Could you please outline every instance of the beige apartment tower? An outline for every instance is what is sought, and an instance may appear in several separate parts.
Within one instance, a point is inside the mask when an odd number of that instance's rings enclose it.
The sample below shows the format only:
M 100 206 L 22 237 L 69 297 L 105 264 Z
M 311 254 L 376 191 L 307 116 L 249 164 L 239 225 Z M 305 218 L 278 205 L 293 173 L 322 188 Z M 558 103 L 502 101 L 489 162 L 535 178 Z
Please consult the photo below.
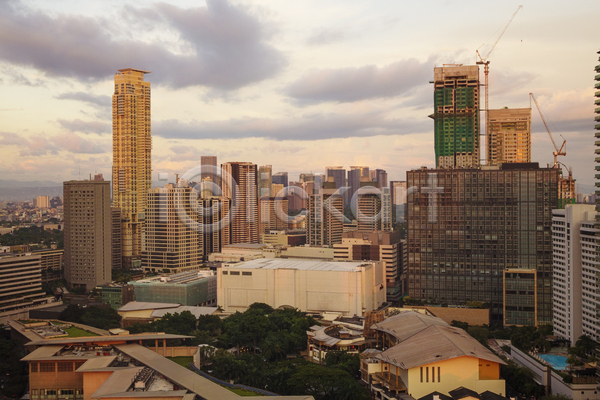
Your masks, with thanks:
M 144 81 L 144 75 L 150 71 L 128 68 L 120 70 L 114 77 L 114 93 L 112 99 L 113 123 L 113 169 L 112 173 L 113 195 L 113 206 L 121 209 L 122 231 L 122 244 L 123 266 L 128 268 L 139 263 L 142 247 L 142 231 L 147 197 L 147 193 L 151 186 L 151 95 L 149 82 Z
M 110 181 L 68 181 L 63 183 L 64 199 L 64 275 L 67 282 L 71 287 L 85 287 L 87 291 L 111 281 L 112 251 L 112 212 L 110 204 Z
M 487 140 L 487 150 L 488 164 L 517 163 L 526 163 L 531 162 L 531 108 L 518 108 L 514 109 L 505 108 L 489 110 L 489 130 Z
M 323 188 L 314 189 L 312 194 L 309 195 L 308 205 L 307 226 L 306 230 L 307 238 L 307 244 L 315 246 L 330 246 L 342 242 L 342 238 L 344 221 L 344 201 L 342 196 L 337 193 L 334 180 L 331 176 L 324 184 Z
M 153 188 L 148 191 L 148 200 L 143 234 L 142 266 L 145 272 L 153 272 L 176 273 L 199 269 L 203 260 L 202 217 L 197 208 L 197 191 L 189 187 L 175 187 L 171 183 L 162 188 Z

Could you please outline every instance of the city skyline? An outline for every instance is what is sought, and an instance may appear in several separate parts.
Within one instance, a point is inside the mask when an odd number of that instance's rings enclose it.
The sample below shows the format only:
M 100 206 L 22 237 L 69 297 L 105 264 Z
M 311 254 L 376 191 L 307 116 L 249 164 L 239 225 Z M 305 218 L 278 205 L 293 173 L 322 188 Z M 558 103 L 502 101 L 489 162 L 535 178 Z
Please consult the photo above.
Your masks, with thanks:
M 147 3 L 115 3 L 113 9 L 94 2 L 73 6 L 64 3 L 14 2 L 3 3 L 0 33 L 0 77 L 5 95 L 0 104 L 4 124 L 0 132 L 0 171 L 7 179 L 63 181 L 98 171 L 108 177 L 112 166 L 110 98 L 114 70 L 139 67 L 153 72 L 147 78 L 153 87 L 152 126 L 153 139 L 152 178 L 159 172 L 182 173 L 200 164 L 200 155 L 216 155 L 220 162 L 245 161 L 260 165 L 273 164 L 273 172 L 288 171 L 292 181 L 301 172 L 324 173 L 327 165 L 366 165 L 387 170 L 390 181 L 405 180 L 405 171 L 422 166 L 434 167 L 432 114 L 433 106 L 433 68 L 448 63 L 475 64 L 475 49 L 485 41 L 484 55 L 519 4 L 435 3 L 411 6 L 387 2 L 375 7 L 370 3 L 346 2 L 289 4 L 236 2 L 179 2 L 175 5 Z M 490 108 L 529 107 L 528 92 L 534 92 L 557 140 L 563 135 L 567 140 L 567 155 L 562 162 L 571 166 L 579 184 L 593 185 L 593 157 L 587 137 L 593 129 L 594 55 L 593 15 L 599 4 L 581 1 L 570 4 L 525 3 L 490 57 Z M 532 162 L 552 163 L 552 145 L 536 111 L 532 111 Z M 125 28 L 135 27 L 135 35 Z

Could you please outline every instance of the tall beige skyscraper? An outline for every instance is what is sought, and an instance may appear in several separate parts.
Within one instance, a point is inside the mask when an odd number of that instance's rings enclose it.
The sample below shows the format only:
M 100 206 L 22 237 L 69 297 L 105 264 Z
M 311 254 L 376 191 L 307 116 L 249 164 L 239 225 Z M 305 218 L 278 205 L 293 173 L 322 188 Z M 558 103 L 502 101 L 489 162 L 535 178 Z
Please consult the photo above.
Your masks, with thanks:
M 236 208 L 236 214 L 231 224 L 231 244 L 244 243 L 259 243 L 259 219 L 258 196 L 257 190 L 258 182 L 257 165 L 249 162 L 229 162 L 221 165 L 222 170 L 229 174 L 225 177 L 221 177 L 223 195 L 232 199 L 232 207 Z M 233 179 L 237 185 L 235 186 Z
M 500 109 L 489 110 L 489 131 L 487 141 L 487 150 L 488 164 L 516 163 L 531 162 L 531 108 L 522 108 L 512 109 L 504 108 Z
M 119 70 L 114 79 L 114 93 L 112 99 L 113 123 L 113 171 L 112 175 L 113 193 L 113 206 L 121 209 L 122 227 L 122 243 L 123 265 L 126 269 L 139 264 L 142 246 L 142 231 L 147 198 L 147 193 L 151 186 L 151 122 L 150 83 L 144 81 L 144 75 L 150 71 L 128 68 Z
M 64 197 L 64 273 L 67 283 L 73 288 L 84 287 L 88 290 L 111 281 L 112 251 L 112 213 L 110 205 L 110 183 L 106 181 L 68 181 L 63 183 Z
M 312 194 L 309 194 L 307 224 L 307 244 L 318 246 L 330 246 L 342 242 L 344 202 L 342 196 L 337 193 L 336 184 L 333 177 L 329 177 L 327 182 L 324 183 L 322 188 L 313 189 Z

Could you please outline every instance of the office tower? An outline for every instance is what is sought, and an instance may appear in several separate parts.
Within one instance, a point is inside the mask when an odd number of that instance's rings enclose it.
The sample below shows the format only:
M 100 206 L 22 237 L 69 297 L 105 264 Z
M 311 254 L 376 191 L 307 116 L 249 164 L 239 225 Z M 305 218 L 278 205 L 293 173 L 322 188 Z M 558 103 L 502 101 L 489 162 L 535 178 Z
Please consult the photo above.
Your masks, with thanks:
M 386 171 L 382 169 L 376 169 L 371 171 L 370 170 L 371 181 L 376 182 L 380 188 L 388 187 L 388 175 Z
M 287 198 L 265 197 L 260 198 L 260 234 L 264 234 L 271 231 L 286 230 L 290 227 L 286 218 L 289 213 L 288 206 L 288 202 Z
M 307 209 L 307 203 L 308 199 L 302 197 L 295 192 L 302 193 L 305 189 L 304 183 L 298 182 L 291 182 L 288 187 L 291 194 L 287 196 L 288 200 L 288 204 L 289 210 L 294 211 L 299 211 L 303 209 Z M 309 196 L 312 191 L 310 192 L 306 192 Z
M 88 290 L 111 281 L 112 251 L 112 213 L 110 203 L 110 181 L 68 181 L 63 183 L 64 199 L 64 263 L 65 267 L 64 275 L 67 282 L 72 288 L 83 287 Z
M 284 185 L 280 184 L 272 184 L 271 187 L 272 192 L 274 196 L 276 196 L 284 189 Z
M 599 262 L 594 258 L 597 247 L 595 235 L 596 231 L 592 224 L 595 218 L 595 205 L 572 204 L 563 209 L 553 210 L 552 228 L 553 248 L 553 318 L 554 334 L 571 341 L 572 347 L 585 330 L 593 338 L 598 337 L 595 330 L 597 297 L 595 292 L 598 285 L 596 281 L 596 269 Z
M 231 224 L 231 244 L 244 243 L 259 243 L 259 226 L 257 186 L 258 182 L 257 169 L 257 165 L 249 162 L 229 162 L 221 165 L 222 170 L 228 173 L 228 176 L 222 177 L 222 185 L 223 195 L 232 199 L 232 208 L 235 212 L 235 216 Z
M 50 208 L 50 197 L 48 196 L 38 196 L 34 199 L 34 203 L 35 207 L 40 208 Z
M 344 204 L 343 199 L 339 194 L 336 194 L 335 183 L 331 177 L 325 184 L 323 188 L 315 188 L 312 194 L 309 193 L 307 223 L 307 244 L 318 246 L 331 246 L 342 241 Z
M 203 243 L 204 255 L 207 256 L 212 253 L 218 253 L 222 251 L 222 247 L 231 243 L 230 209 L 231 205 L 231 199 L 223 196 L 212 196 L 199 199 L 199 204 L 202 208 L 203 222 Z
M 568 175 L 563 173 L 562 169 L 559 169 L 559 208 L 564 208 L 568 204 L 575 204 L 577 195 L 576 190 L 575 179 L 573 178 L 571 169 L 567 168 Z
M 393 221 L 399 222 L 404 221 L 405 217 L 406 210 L 407 196 L 407 181 L 390 181 L 390 192 L 392 204 Z
M 403 277 L 402 275 L 406 265 L 406 242 L 400 239 L 400 232 L 385 232 L 381 231 L 365 232 L 352 231 L 343 233 L 341 244 L 334 244 L 334 260 L 360 260 L 383 261 L 386 272 L 386 302 L 392 302 L 399 301 L 403 292 L 402 281 Z
M 121 231 L 122 227 L 121 222 L 121 210 L 115 207 L 111 207 L 112 223 L 111 229 L 112 245 L 112 269 L 122 269 L 122 249 L 121 247 L 122 243 L 122 238 Z
M 507 163 L 500 166 L 487 166 L 480 169 L 424 169 L 407 172 L 407 186 L 416 188 L 408 197 L 408 295 L 417 299 L 428 299 L 448 304 L 464 304 L 468 301 L 477 301 L 490 304 L 491 320 L 495 323 L 516 324 L 519 314 L 537 308 L 537 324 L 548 324 L 552 322 L 552 238 L 551 233 L 552 211 L 558 205 L 558 170 L 553 168 L 539 168 L 537 163 Z M 508 319 L 503 316 L 503 291 L 520 292 L 519 288 L 507 286 L 503 289 L 503 273 L 504 269 L 530 271 L 534 269 L 537 287 L 532 297 L 523 296 L 523 302 L 507 309 L 514 318 Z M 537 295 L 537 304 L 532 300 Z M 520 301 L 521 296 L 513 296 Z
M 312 173 L 303 173 L 299 174 L 299 181 L 303 183 L 310 182 L 314 182 L 314 174 Z
M 201 166 L 207 166 L 216 168 L 217 166 L 217 156 L 201 156 Z M 212 181 L 216 183 L 215 181 L 215 177 L 211 174 L 206 172 L 202 172 L 204 173 L 201 173 L 201 180 L 208 178 Z
M 170 183 L 161 188 L 153 188 L 148 191 L 146 215 L 142 256 L 142 266 L 145 272 L 154 272 L 177 273 L 192 270 L 199 269 L 203 259 L 203 251 L 202 226 L 198 223 L 202 222 L 202 214 L 198 213 L 197 200 L 197 191 L 189 187 L 176 187 Z
M 147 192 L 151 186 L 151 122 L 150 83 L 144 81 L 144 75 L 150 71 L 129 68 L 120 70 L 114 77 L 114 93 L 112 97 L 113 125 L 113 161 L 112 174 L 113 196 L 113 206 L 121 209 L 122 225 L 122 243 L 123 265 L 126 269 L 138 265 L 142 247 L 142 233 L 144 214 L 146 208 Z
M 19 314 L 26 313 L 28 308 L 48 303 L 46 295 L 42 289 L 41 258 L 40 254 L 33 254 L 20 255 L 0 252 L 0 278 L 2 282 L 2 290 L 0 290 L 0 322 L 5 323 L 9 320 L 19 318 Z
M 392 210 L 391 191 L 389 187 L 385 187 L 381 189 L 381 204 L 382 202 L 381 211 L 381 226 L 383 231 L 389 231 L 393 230 Z
M 341 166 L 329 166 L 331 167 L 326 167 L 326 177 L 328 178 L 333 177 L 336 187 L 337 190 L 341 187 L 345 186 L 346 182 L 346 170 Z
M 436 165 L 437 168 L 472 168 L 480 165 L 479 145 L 479 66 L 464 66 L 460 64 L 449 64 L 434 68 L 434 113 L 430 116 L 434 121 L 434 134 Z
M 382 230 L 382 198 L 379 192 L 379 189 L 374 187 L 375 183 L 369 181 L 369 178 L 363 177 L 358 191 L 357 192 L 357 214 L 358 232 L 365 232 L 378 231 Z
M 286 172 L 279 172 L 277 173 L 272 175 L 272 183 L 275 184 L 280 184 L 287 188 L 288 184 L 288 173 Z
M 351 202 L 352 198 L 360 186 L 360 183 L 363 177 L 370 178 L 369 167 L 363 166 L 351 166 L 348 172 L 347 177 L 347 185 L 350 189 L 345 193 L 344 200 L 346 206 L 351 206 Z
M 270 196 L 274 194 L 271 192 L 272 180 L 272 165 L 259 166 L 258 190 L 259 198 L 266 196 Z
M 531 108 L 518 108 L 514 109 L 505 108 L 489 110 L 489 130 L 487 140 L 487 163 L 491 164 L 531 162 Z

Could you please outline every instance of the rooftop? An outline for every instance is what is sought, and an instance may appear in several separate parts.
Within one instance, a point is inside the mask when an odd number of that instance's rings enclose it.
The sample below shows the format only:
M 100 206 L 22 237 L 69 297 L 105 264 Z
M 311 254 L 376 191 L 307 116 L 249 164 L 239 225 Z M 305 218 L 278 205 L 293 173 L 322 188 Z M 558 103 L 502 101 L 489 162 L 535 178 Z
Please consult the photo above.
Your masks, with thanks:
M 443 326 L 449 326 L 449 324 L 439 318 L 415 311 L 405 311 L 397 314 L 371 326 L 372 329 L 391 334 L 399 340 L 403 341 L 417 333 L 432 325 Z
M 222 268 L 235 269 L 283 269 L 306 270 L 334 271 L 341 272 L 358 271 L 361 266 L 369 265 L 371 264 L 360 261 L 342 261 L 338 262 L 317 260 L 293 259 L 277 259 L 273 258 L 265 259 L 262 258 L 234 264 L 225 264 Z

